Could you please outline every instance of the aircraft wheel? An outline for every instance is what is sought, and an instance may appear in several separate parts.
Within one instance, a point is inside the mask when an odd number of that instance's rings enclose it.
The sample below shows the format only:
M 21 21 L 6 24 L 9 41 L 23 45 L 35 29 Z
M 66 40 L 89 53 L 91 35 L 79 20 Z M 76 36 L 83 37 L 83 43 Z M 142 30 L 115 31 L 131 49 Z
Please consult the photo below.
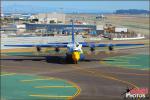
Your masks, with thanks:
M 72 55 L 67 53 L 66 56 L 66 62 L 70 64 L 72 64 L 74 62 L 72 58 Z
M 74 64 L 78 64 L 78 61 L 74 61 Z
M 51 58 L 48 56 L 44 57 L 46 58 L 46 62 L 50 62 Z
M 109 46 L 109 51 L 113 51 L 114 49 L 114 47 L 113 46 Z

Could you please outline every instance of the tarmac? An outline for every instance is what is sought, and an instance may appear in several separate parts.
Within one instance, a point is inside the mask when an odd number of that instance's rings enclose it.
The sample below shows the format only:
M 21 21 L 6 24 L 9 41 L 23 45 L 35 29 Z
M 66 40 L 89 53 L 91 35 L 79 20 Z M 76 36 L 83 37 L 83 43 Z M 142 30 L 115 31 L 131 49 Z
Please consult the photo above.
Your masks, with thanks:
M 125 60 L 128 62 L 136 58 L 133 58 L 129 60 L 128 61 L 124 58 L 114 59 L 110 59 L 110 57 L 127 56 L 139 54 L 149 55 L 149 47 L 135 47 L 137 48 L 132 48 L 117 50 L 109 52 L 106 52 L 102 51 L 95 55 L 93 54 L 86 55 L 86 60 L 82 61 L 77 64 L 68 64 L 63 61 L 63 55 L 48 55 L 50 58 L 50 60 L 47 60 L 47 56 L 33 55 L 34 56 L 24 55 L 19 56 L 7 55 L 2 55 L 1 58 L 1 68 L 2 72 L 13 73 L 15 73 L 21 75 L 30 75 L 46 77 L 53 77 L 57 79 L 58 78 L 76 84 L 76 88 L 77 90 L 75 96 L 71 96 L 74 98 L 66 98 L 64 99 L 83 100 L 121 100 L 123 99 L 125 95 L 120 95 L 125 92 L 127 88 L 148 88 L 149 86 L 149 68 L 142 70 L 144 69 L 133 68 L 132 70 L 132 66 L 127 67 L 121 67 L 123 66 L 118 67 L 114 64 L 108 62 L 118 61 L 120 60 L 125 61 Z M 48 100 L 52 98 L 49 96 L 44 96 L 39 93 L 38 97 L 30 99 L 30 95 L 27 99 L 34 100 Z M 134 65 L 133 66 L 138 65 L 138 63 Z M 39 98 L 41 99 L 36 99 Z

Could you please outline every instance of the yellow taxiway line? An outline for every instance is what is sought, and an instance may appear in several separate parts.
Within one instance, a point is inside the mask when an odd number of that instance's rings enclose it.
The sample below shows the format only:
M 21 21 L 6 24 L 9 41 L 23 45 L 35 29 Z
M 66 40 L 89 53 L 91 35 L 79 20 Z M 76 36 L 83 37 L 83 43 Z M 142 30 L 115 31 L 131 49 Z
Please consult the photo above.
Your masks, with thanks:
M 150 68 L 142 68 L 144 69 L 140 69 L 143 70 L 150 70 Z
M 75 86 L 67 86 L 63 85 L 65 86 L 36 86 L 33 88 L 73 88 Z
M 6 74 L 1 74 L 0 76 L 9 76 L 17 74 L 15 73 L 10 73 Z
M 124 63 L 128 64 L 130 62 L 125 62 L 121 61 L 123 62 L 108 62 L 113 64 L 116 63 Z
M 60 95 L 56 96 L 52 95 L 46 95 L 36 94 L 32 94 L 28 96 L 39 97 L 52 98 L 69 98 L 73 96 L 58 96 Z
M 68 100 L 71 100 L 76 97 L 81 93 L 81 89 L 78 85 L 71 81 L 67 80 L 67 82 L 71 84 L 75 87 L 77 88 L 77 92 L 71 97 L 68 98 Z
M 101 72 L 97 73 L 96 69 L 95 71 L 93 70 L 88 69 L 84 69 L 79 66 L 72 66 L 72 67 L 77 69 L 80 70 L 81 70 L 88 73 L 92 74 L 93 76 L 106 78 L 107 79 L 116 81 L 120 82 L 124 84 L 130 85 L 136 88 L 137 88 L 139 87 L 134 84 L 130 82 L 122 80 L 112 76 L 108 76 L 110 75 L 99 73 Z
M 138 57 L 134 57 L 124 56 L 120 56 L 118 57 L 125 58 L 130 58 L 133 59 L 131 58 L 135 59 Z
M 137 70 L 143 70 L 148 71 L 149 69 L 149 68 L 137 69 L 139 68 L 134 68 L 122 67 L 123 66 L 129 66 L 127 65 L 116 65 L 115 67 L 119 68 L 124 69 Z M 112 65 L 104 62 L 105 61 L 100 61 L 100 64 L 104 64 L 109 66 L 110 67 L 114 67 Z M 139 65 L 128 65 L 131 66 L 141 66 Z
M 46 79 L 38 79 L 26 80 L 21 80 L 21 82 L 31 82 L 36 81 L 47 80 L 51 80 L 55 78 L 48 78 Z
M 29 96 L 40 97 L 54 98 L 67 98 L 67 100 L 71 100 L 80 94 L 81 90 L 81 88 L 76 84 L 75 83 L 68 80 L 66 80 L 67 82 L 73 85 L 74 86 L 64 86 L 66 85 L 62 86 L 36 86 L 33 88 L 73 88 L 73 87 L 77 89 L 77 91 L 74 95 L 70 96 L 56 96 L 48 95 L 34 94 L 29 95 Z M 54 79 L 59 80 L 63 80 L 63 79 L 51 77 L 43 78 L 42 77 L 39 79 L 25 80 L 21 80 L 21 82 L 30 82 L 39 81 L 50 80 Z
M 115 73 L 117 72 L 108 72 L 110 73 L 117 74 L 121 74 L 130 75 L 143 76 L 149 76 L 149 74 L 141 74 L 135 73 L 131 73 L 119 72 Z
M 106 60 L 111 60 L 123 62 L 128 62 L 130 60 L 124 59 L 125 60 L 120 59 L 110 58 L 106 59 L 102 59 L 102 62 L 104 60 L 108 61 Z
M 64 86 L 66 85 L 62 86 L 37 86 L 33 88 L 76 88 L 77 90 L 77 92 L 71 96 L 61 96 L 57 95 L 59 96 L 48 95 L 34 94 L 29 95 L 29 96 L 40 97 L 55 98 L 66 98 L 67 100 L 71 100 L 80 94 L 81 90 L 81 88 L 75 83 L 71 81 L 67 80 L 64 80 L 71 84 L 74 86 L 66 86 L 68 85 Z M 42 75 L 39 79 L 25 80 L 19 80 L 22 82 L 30 82 L 39 81 L 50 80 L 54 79 L 59 80 L 63 80 L 63 79 L 51 77 L 45 77 L 47 78 L 44 77 L 43 79 Z M 14 75 L 17 73 L 4 73 L 0 75 L 1 76 L 5 76 Z
M 142 66 L 140 65 L 115 65 L 118 66 Z

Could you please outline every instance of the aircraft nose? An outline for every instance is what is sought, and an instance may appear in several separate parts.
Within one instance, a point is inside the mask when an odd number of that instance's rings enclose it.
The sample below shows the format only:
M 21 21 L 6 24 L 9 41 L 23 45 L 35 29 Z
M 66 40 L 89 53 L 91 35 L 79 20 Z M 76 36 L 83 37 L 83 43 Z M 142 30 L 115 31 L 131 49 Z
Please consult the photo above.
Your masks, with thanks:
M 75 51 L 75 52 L 72 53 L 72 58 L 74 62 L 77 62 L 80 58 L 80 53 Z

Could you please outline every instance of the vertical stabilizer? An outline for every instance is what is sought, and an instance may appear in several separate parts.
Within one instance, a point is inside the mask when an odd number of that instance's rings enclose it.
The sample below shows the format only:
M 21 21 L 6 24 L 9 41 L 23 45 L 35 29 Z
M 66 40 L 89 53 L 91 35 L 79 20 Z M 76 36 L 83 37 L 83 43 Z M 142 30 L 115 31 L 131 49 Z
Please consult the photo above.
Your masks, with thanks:
M 72 43 L 75 43 L 74 30 L 74 25 L 73 20 L 71 20 L 72 24 Z

